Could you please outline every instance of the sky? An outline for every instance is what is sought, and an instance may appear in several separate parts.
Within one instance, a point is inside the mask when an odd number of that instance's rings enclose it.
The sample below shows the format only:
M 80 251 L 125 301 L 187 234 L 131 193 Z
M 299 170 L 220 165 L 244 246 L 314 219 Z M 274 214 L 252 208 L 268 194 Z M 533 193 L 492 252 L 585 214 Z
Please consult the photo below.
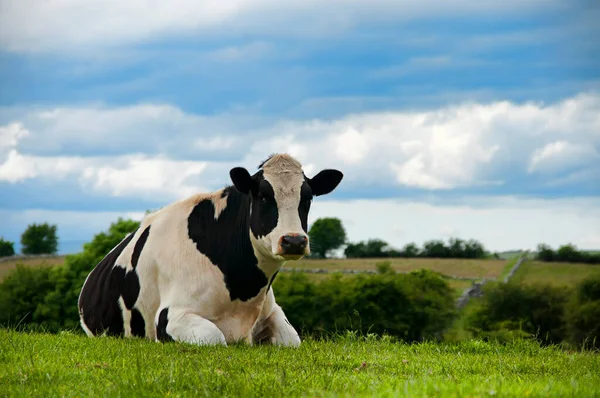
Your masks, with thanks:
M 555 247 L 570 242 L 582 249 L 600 249 L 600 24 L 600 2 L 536 0 L 522 1 L 378 0 L 280 1 L 268 0 L 76 1 L 0 0 L 0 236 L 19 244 L 20 236 L 29 223 L 49 222 L 58 225 L 61 253 L 73 253 L 121 216 L 140 220 L 146 210 L 155 209 L 194 193 L 215 190 L 229 184 L 229 169 L 240 165 L 253 172 L 270 153 L 288 153 L 300 160 L 309 177 L 326 168 L 339 168 L 345 177 L 335 192 L 314 200 L 308 222 L 324 217 L 340 217 L 351 242 L 377 237 L 400 249 L 406 243 L 453 237 L 480 240 L 488 250 L 534 249 L 542 241 Z

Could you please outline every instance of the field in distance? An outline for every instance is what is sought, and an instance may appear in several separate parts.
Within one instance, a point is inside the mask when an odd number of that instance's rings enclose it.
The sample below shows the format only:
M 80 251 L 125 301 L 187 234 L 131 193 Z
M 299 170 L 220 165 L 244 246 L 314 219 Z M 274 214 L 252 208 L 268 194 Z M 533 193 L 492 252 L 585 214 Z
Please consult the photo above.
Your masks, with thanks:
M 463 277 L 476 279 L 483 278 L 496 278 L 502 276 L 509 261 L 498 259 L 447 259 L 425 258 L 369 258 L 365 259 L 307 259 L 285 265 L 290 268 L 319 269 L 325 269 L 331 272 L 345 269 L 358 270 L 376 270 L 376 265 L 378 262 L 389 261 L 392 268 L 397 271 L 406 272 L 421 269 L 429 269 L 450 276 Z
M 39 258 L 31 258 L 25 259 L 13 258 L 6 260 L 0 261 L 0 280 L 2 280 L 11 270 L 15 269 L 17 264 L 22 264 L 26 266 L 34 266 L 43 265 L 54 266 L 59 265 L 64 263 L 65 256 L 55 256 L 57 257 Z
M 596 275 L 600 275 L 600 265 L 594 265 L 578 263 L 569 263 L 530 261 L 526 261 L 515 274 L 513 278 L 514 282 L 533 283 L 539 283 L 550 284 L 556 286 L 572 286 L 589 276 Z

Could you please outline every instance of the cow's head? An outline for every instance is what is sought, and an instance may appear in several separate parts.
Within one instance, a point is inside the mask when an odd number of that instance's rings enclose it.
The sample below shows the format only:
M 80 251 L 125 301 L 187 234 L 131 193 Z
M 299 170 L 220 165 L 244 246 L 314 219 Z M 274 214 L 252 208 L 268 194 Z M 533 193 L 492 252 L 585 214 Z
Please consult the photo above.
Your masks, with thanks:
M 305 176 L 300 163 L 289 155 L 282 154 L 272 156 L 259 166 L 259 171 L 252 176 L 244 167 L 233 168 L 230 172 L 230 176 L 237 190 L 250 196 L 251 200 L 250 212 L 250 221 L 251 239 L 255 249 L 265 255 L 273 257 L 279 260 L 287 260 L 298 259 L 310 253 L 310 246 L 307 232 L 308 215 L 313 197 L 327 194 L 334 190 L 342 179 L 343 175 L 340 171 L 329 169 L 323 170 L 311 178 Z

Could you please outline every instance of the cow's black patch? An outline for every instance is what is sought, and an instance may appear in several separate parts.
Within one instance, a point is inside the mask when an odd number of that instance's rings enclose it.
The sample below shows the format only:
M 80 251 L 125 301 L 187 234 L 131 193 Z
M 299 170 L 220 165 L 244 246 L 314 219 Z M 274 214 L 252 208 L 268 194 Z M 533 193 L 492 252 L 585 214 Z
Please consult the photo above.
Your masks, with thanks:
M 308 234 L 308 216 L 313 196 L 312 189 L 306 180 L 306 178 L 301 187 L 300 200 L 298 210 L 299 216 L 303 230 Z
M 256 177 L 258 180 L 258 187 L 257 191 L 252 193 L 251 204 L 252 208 L 250 224 L 252 232 L 256 238 L 260 238 L 267 235 L 277 226 L 278 218 L 278 209 L 274 194 L 273 188 L 269 182 L 262 177 L 262 170 Z
M 174 341 L 174 339 L 168 334 L 166 329 L 168 324 L 168 308 L 164 308 L 160 313 L 158 323 L 156 327 L 156 335 L 158 340 L 162 342 Z
M 136 307 L 131 310 L 131 317 L 130 322 L 131 332 L 133 336 L 140 337 L 145 337 L 146 333 L 145 332 L 145 322 L 143 317 L 141 313 Z
M 135 244 L 132 255 L 131 262 L 133 268 L 136 268 L 142 251 L 148 237 L 150 230 L 150 226 L 148 226 L 143 232 L 140 236 Z
M 121 288 L 121 295 L 123 299 L 125 305 L 127 309 L 131 310 L 135 304 L 138 298 L 140 290 L 140 285 L 139 278 L 135 270 L 131 270 L 123 275 L 122 283 Z
M 119 256 L 132 239 L 135 233 L 135 231 L 125 238 L 106 256 L 99 262 L 89 275 L 82 289 L 79 299 L 78 307 L 83 314 L 83 320 L 88 329 L 95 335 L 100 334 L 105 331 L 109 335 L 123 335 L 124 331 L 122 313 L 118 301 L 121 294 L 121 290 L 125 276 L 125 268 L 119 266 L 115 266 L 116 261 Z
M 227 205 L 215 221 L 215 207 L 210 199 L 201 200 L 194 208 L 188 218 L 188 236 L 195 243 L 198 250 L 209 258 L 212 263 L 219 267 L 224 276 L 224 281 L 229 292 L 231 300 L 239 299 L 245 301 L 256 296 L 262 288 L 269 284 L 266 276 L 258 267 L 258 261 L 254 254 L 249 234 L 250 224 L 250 212 L 251 200 L 249 196 L 241 193 L 232 187 L 227 187 Z

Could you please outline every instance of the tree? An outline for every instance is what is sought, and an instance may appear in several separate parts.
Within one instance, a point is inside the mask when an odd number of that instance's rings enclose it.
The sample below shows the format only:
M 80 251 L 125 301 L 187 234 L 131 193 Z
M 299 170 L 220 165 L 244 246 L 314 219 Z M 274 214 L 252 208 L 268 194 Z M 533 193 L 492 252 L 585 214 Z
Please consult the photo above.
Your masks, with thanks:
M 469 258 L 473 259 L 478 258 L 485 258 L 485 249 L 483 245 L 479 241 L 471 239 L 465 243 L 464 249 L 464 253 L 463 258 Z
M 344 252 L 345 256 L 348 258 L 372 258 L 393 257 L 398 255 L 397 251 L 389 247 L 388 243 L 380 239 L 370 239 L 365 242 L 352 243 L 348 244 Z
M 46 223 L 37 225 L 35 223 L 28 226 L 21 237 L 22 251 L 25 254 L 54 254 L 57 252 L 58 248 L 57 226 Z
M 541 243 L 542 244 L 538 244 L 537 251 L 537 259 L 541 261 L 544 261 L 549 262 L 554 261 L 555 257 L 555 253 L 551 247 L 549 245 Z
M 420 252 L 419 248 L 418 247 L 415 243 L 408 243 L 403 247 L 402 252 L 403 256 L 409 258 L 414 258 L 419 256 Z
M 423 250 L 422 252 L 424 257 L 433 258 L 445 258 L 449 257 L 449 251 L 442 240 L 431 240 L 424 243 Z
M 14 247 L 14 243 L 3 239 L 4 238 L 0 237 L 0 257 L 5 257 L 12 256 L 15 254 Z
M 315 255 L 321 258 L 325 258 L 327 253 L 340 247 L 346 242 L 346 233 L 341 222 L 338 218 L 323 218 L 315 220 L 309 231 L 309 234 L 311 250 Z

